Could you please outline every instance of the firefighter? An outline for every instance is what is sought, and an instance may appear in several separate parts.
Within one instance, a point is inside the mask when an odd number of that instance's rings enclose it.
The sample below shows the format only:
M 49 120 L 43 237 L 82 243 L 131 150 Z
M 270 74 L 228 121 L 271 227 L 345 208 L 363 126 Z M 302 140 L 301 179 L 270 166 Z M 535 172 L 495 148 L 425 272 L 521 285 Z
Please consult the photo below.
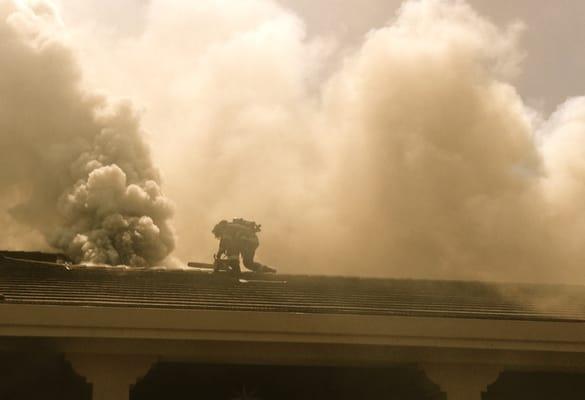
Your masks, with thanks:
M 254 272 L 264 273 L 269 272 L 276 272 L 274 269 L 254 261 L 255 252 L 259 245 L 259 240 L 257 234 L 261 230 L 261 226 L 252 221 L 248 221 L 242 218 L 235 218 L 230 222 L 223 220 L 216 224 L 212 231 L 216 238 L 220 240 L 218 252 L 215 256 L 215 261 L 214 265 L 215 271 L 222 270 L 226 264 L 233 273 L 241 273 L 239 258 L 242 257 L 243 263 L 246 268 Z

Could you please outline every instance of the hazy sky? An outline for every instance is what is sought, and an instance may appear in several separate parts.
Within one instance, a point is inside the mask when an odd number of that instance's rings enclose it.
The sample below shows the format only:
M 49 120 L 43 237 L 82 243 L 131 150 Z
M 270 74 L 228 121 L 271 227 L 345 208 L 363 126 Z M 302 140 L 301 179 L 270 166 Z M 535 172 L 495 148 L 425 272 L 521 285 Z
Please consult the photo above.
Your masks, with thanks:
M 585 1 L 575 0 L 542 1 L 528 0 L 510 0 L 502 1 L 480 0 L 467 0 L 474 8 L 500 26 L 520 21 L 526 26 L 520 45 L 526 56 L 521 74 L 517 77 L 516 86 L 526 102 L 530 105 L 546 113 L 552 112 L 565 98 L 585 93 Z M 278 0 L 278 2 L 298 14 L 304 22 L 309 36 L 320 35 L 333 38 L 343 47 L 349 45 L 358 45 L 369 30 L 381 27 L 391 20 L 402 1 L 398 0 Z M 114 0 L 61 0 L 64 18 L 68 24 L 89 23 L 110 27 L 113 31 L 123 34 L 139 32 L 143 24 L 144 9 L 149 0 L 126 0 L 121 2 Z
M 523 97 L 531 105 L 549 112 L 568 97 L 585 93 L 585 2 L 580 0 L 560 0 L 556 1 L 514 0 L 499 1 L 485 0 L 468 0 L 469 4 L 501 26 L 517 21 L 522 21 L 527 27 L 521 41 L 521 47 L 527 52 L 522 74 L 518 78 L 517 87 Z M 331 34 L 347 42 L 359 41 L 368 30 L 382 26 L 390 19 L 401 4 L 401 0 L 323 0 L 319 1 L 307 0 L 280 0 L 281 3 L 294 10 L 306 21 L 309 32 L 315 34 Z

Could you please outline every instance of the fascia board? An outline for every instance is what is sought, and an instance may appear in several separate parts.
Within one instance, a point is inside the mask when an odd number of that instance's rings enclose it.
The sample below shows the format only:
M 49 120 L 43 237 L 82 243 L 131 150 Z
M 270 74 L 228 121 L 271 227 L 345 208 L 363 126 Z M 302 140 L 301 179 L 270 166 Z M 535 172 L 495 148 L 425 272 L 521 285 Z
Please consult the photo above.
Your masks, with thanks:
M 585 352 L 585 323 L 447 318 L 294 313 L 124 308 L 120 307 L 91 307 L 0 304 L 0 336 L 20 337 L 125 338 L 170 340 L 275 342 L 286 343 L 316 343 L 435 347 L 512 350 Z

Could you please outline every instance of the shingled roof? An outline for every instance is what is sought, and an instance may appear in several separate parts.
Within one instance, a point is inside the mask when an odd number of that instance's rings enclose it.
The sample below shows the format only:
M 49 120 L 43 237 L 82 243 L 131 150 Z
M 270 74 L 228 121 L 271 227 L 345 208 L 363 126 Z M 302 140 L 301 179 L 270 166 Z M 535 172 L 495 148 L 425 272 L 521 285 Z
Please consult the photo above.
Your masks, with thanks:
M 517 320 L 560 321 L 585 322 L 585 287 L 565 285 L 502 284 L 480 282 L 380 279 L 349 277 L 280 275 L 262 277 L 262 281 L 233 279 L 226 274 L 212 274 L 190 270 L 152 269 L 132 269 L 89 267 L 72 267 L 54 262 L 63 256 L 38 253 L 17 253 L 0 252 L 0 301 L 9 304 L 59 305 L 105 307 L 123 307 L 278 312 L 379 315 Z

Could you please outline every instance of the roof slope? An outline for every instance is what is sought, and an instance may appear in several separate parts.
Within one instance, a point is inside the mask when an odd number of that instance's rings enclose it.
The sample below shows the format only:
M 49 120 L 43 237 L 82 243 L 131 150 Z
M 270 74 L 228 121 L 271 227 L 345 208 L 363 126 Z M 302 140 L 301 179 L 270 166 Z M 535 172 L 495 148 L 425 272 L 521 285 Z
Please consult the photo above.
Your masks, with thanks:
M 345 314 L 411 316 L 465 318 L 561 321 L 585 321 L 585 287 L 561 285 L 498 284 L 477 282 L 380 279 L 341 277 L 279 275 L 262 277 L 262 281 L 241 282 L 226 275 L 180 270 L 138 270 L 94 267 L 68 268 L 64 265 L 7 258 L 0 252 L 0 296 L 0 302 L 16 304 L 65 305 L 86 306 L 226 310 Z

